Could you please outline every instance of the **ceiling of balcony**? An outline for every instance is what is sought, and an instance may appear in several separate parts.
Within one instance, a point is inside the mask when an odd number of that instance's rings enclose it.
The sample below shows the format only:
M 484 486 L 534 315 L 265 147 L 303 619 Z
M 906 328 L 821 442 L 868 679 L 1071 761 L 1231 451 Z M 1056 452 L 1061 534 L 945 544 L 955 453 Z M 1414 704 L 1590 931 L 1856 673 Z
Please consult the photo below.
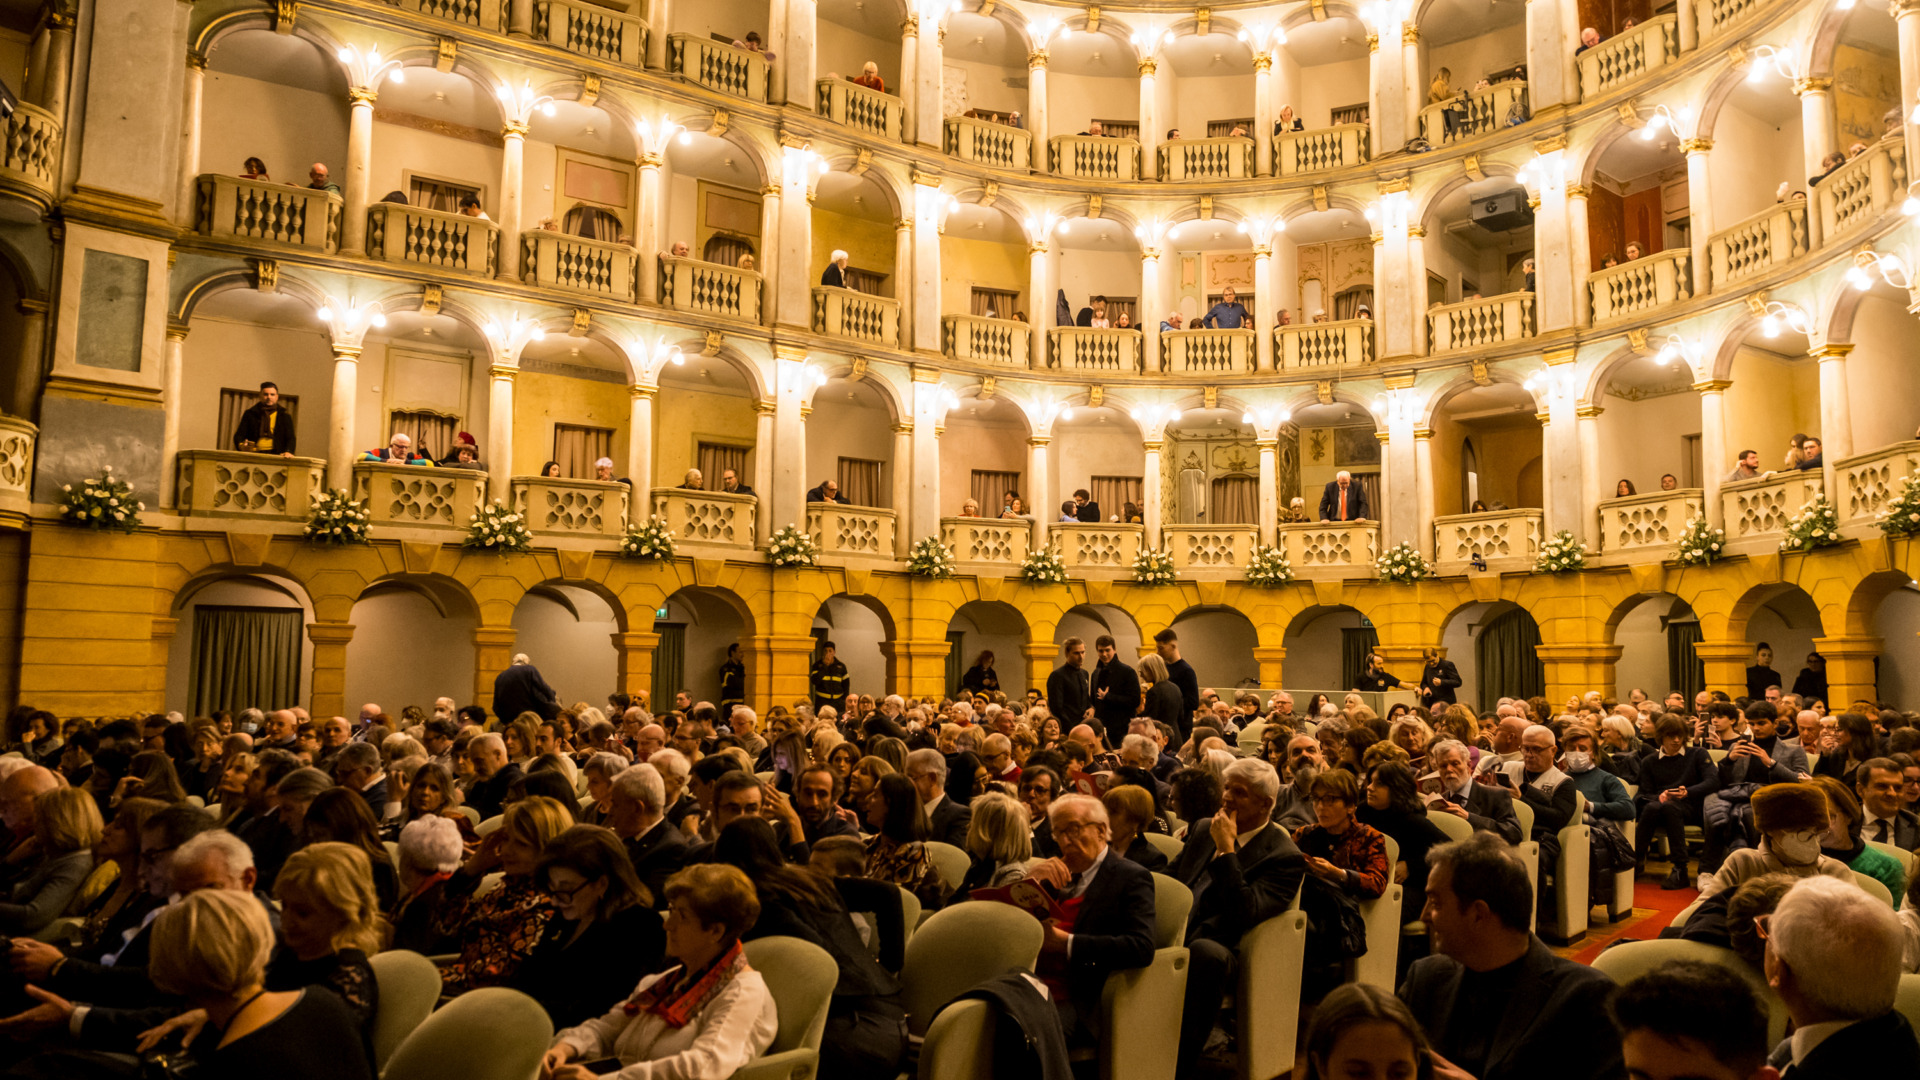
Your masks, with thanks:
M 949 18 L 944 54 L 946 59 L 996 65 L 1022 72 L 1026 71 L 1028 50 L 1020 35 L 999 19 L 981 16 L 975 12 L 965 11 L 952 14 Z
M 344 70 L 336 59 L 325 54 L 312 42 L 294 35 L 281 35 L 263 30 L 241 30 L 223 38 L 213 51 L 208 61 L 210 70 L 337 97 L 343 101 L 348 86 Z M 10 4 L 14 0 L 0 0 Z
M 390 78 L 381 84 L 377 109 L 390 110 L 480 129 L 498 131 L 502 115 L 501 106 L 481 85 L 463 75 L 423 66 L 407 68 L 405 82 L 396 82 Z M 546 129 L 546 118 L 535 112 L 535 138 L 545 138 L 537 132 Z
M 732 187 L 755 190 L 761 185 L 757 169 L 740 148 L 725 140 L 694 132 L 684 143 L 677 138 L 670 143 L 667 156 L 668 168 L 673 175 L 689 176 Z
M 666 365 L 660 373 L 659 382 L 663 389 L 675 388 L 742 397 L 750 397 L 750 388 L 745 376 L 731 364 L 719 359 L 697 354 L 684 355 L 682 365 Z
M 1375 421 L 1371 413 L 1364 407 L 1346 402 L 1325 405 L 1313 404 L 1293 409 L 1291 422 L 1295 427 L 1304 429 L 1355 426 L 1375 427 Z
M 1607 146 L 1596 165 L 1597 173 L 1622 185 L 1631 185 L 1642 178 L 1675 169 L 1683 175 L 1686 167 L 1684 157 L 1670 132 L 1660 129 L 1653 140 L 1644 139 L 1640 131 L 1616 140 Z
M 1021 225 L 999 209 L 971 203 L 962 203 L 947 216 L 944 235 L 949 238 L 1002 244 L 1025 245 L 1025 236 Z
M 1501 28 L 1525 23 L 1526 0 L 1431 0 L 1419 18 L 1421 39 L 1430 45 L 1441 45 L 1467 40 Z
M 1662 365 L 1652 356 L 1638 356 L 1624 362 L 1610 372 L 1603 392 L 1607 395 L 1629 401 L 1636 401 L 1691 391 L 1693 376 L 1687 364 L 1675 362 Z
M 1366 240 L 1370 234 L 1370 228 L 1363 214 L 1347 209 L 1333 209 L 1299 216 L 1288 222 L 1285 236 L 1297 245 L 1332 242 L 1355 239 Z
M 1316 66 L 1351 60 L 1365 60 L 1369 55 L 1366 27 L 1355 18 L 1333 17 L 1321 22 L 1309 22 L 1288 30 L 1287 51 L 1300 66 Z
M 819 18 L 883 41 L 896 42 L 902 40 L 902 26 L 906 18 L 905 12 L 898 0 L 818 0 L 817 9 Z M 890 58 L 897 63 L 898 53 Z
M 890 222 L 894 220 L 892 205 L 883 191 L 869 178 L 845 172 L 828 172 L 819 178 L 814 205 L 819 209 L 856 218 Z
M 1178 36 L 1163 48 L 1162 53 L 1175 75 L 1189 78 L 1208 77 L 1249 76 L 1253 74 L 1251 49 L 1234 35 L 1216 32 L 1203 37 L 1192 35 Z
M 1212 410 L 1200 409 L 1185 410 L 1178 421 L 1172 422 L 1169 426 L 1173 434 L 1190 438 L 1202 438 L 1253 437 L 1253 427 L 1243 422 L 1243 412 L 1222 408 Z
M 1511 252 L 1527 250 L 1533 247 L 1532 228 L 1520 228 L 1505 232 L 1492 232 L 1473 222 L 1471 214 L 1472 205 L 1478 200 L 1504 192 L 1518 186 L 1512 178 L 1495 176 L 1457 189 L 1440 200 L 1428 216 L 1429 235 L 1433 234 L 1436 225 L 1460 241 L 1478 249 Z
M 1898 56 L 1897 26 L 1886 5 L 1870 6 L 1856 3 L 1841 30 L 1840 43 Z
M 368 341 L 431 348 L 469 350 L 481 355 L 487 355 L 488 346 L 480 331 L 448 315 L 424 315 L 418 311 L 389 313 L 385 327 L 368 334 Z
M 1056 435 L 1070 431 L 1091 432 L 1112 432 L 1137 435 L 1139 431 L 1137 423 L 1123 410 L 1113 406 L 1103 406 L 1096 409 L 1083 406 L 1075 406 L 1070 420 L 1064 417 L 1055 421 L 1054 430 Z
M 1775 77 L 1768 77 L 1756 83 L 1750 80 L 1741 80 L 1729 95 L 1725 107 L 1740 110 L 1768 124 L 1779 125 L 1791 122 L 1797 126 L 1800 115 L 1800 103 L 1787 80 Z
M 522 364 L 537 369 L 545 368 L 555 374 L 592 377 L 589 372 L 599 375 L 614 374 L 624 384 L 628 371 L 626 358 L 612 346 L 588 337 L 578 337 L 557 333 L 549 333 L 542 340 L 528 343 L 521 355 Z
M 963 419 L 972 423 L 1017 429 L 1023 432 L 1028 430 L 1029 425 L 1025 414 L 1018 405 L 1003 397 L 985 398 L 970 397 L 962 398 L 957 406 L 947 413 L 949 423 L 956 419 Z
M 1061 248 L 1067 250 L 1138 252 L 1139 244 L 1130 227 L 1122 223 L 1108 218 L 1094 219 L 1078 218 L 1064 222 L 1056 229 L 1055 238 Z
M 1507 382 L 1495 382 L 1485 386 L 1471 386 L 1455 394 L 1442 403 L 1438 411 L 1456 421 L 1484 419 L 1522 413 L 1533 414 L 1538 407 L 1530 391 L 1518 384 Z
M 1183 251 L 1251 251 L 1252 242 L 1247 235 L 1239 231 L 1235 222 L 1216 218 L 1209 220 L 1192 220 L 1179 223 L 1169 229 L 1165 247 Z
M 1133 48 L 1128 42 L 1109 35 L 1105 26 L 1099 33 L 1077 31 L 1061 35 L 1050 44 L 1048 69 L 1051 74 L 1138 79 L 1138 68 Z M 1063 131 L 1076 122 L 1062 116 L 1056 125 Z

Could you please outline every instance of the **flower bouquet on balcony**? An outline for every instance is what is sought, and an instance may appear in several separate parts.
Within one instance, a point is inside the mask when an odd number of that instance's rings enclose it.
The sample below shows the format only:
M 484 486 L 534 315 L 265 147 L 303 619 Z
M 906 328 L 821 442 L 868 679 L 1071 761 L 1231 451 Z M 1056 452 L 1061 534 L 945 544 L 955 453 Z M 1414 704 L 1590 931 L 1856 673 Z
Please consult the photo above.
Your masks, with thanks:
M 650 517 L 648 521 L 630 527 L 620 541 L 620 552 L 624 557 L 655 560 L 671 559 L 675 553 L 673 537 L 665 521 L 656 515 Z
M 1686 521 L 1675 558 L 1681 566 L 1708 566 L 1715 560 L 1724 556 L 1725 534 L 1723 529 L 1711 527 L 1704 516 L 1695 516 Z
M 499 552 L 524 552 L 530 549 L 532 536 L 523 516 L 507 507 L 503 501 L 497 499 L 477 512 L 470 523 L 468 534 L 463 543 L 464 548 Z
M 1151 548 L 1141 548 L 1132 563 L 1133 579 L 1135 583 L 1147 586 L 1167 586 L 1175 584 L 1178 577 L 1170 551 Z
M 1433 574 L 1430 564 L 1410 542 L 1403 542 L 1385 550 L 1375 562 L 1382 582 L 1412 583 L 1429 577 Z
M 1251 554 L 1245 576 L 1247 583 L 1257 587 L 1279 587 L 1290 583 L 1294 576 L 1290 563 L 1281 547 L 1256 544 Z
M 916 541 L 910 550 L 907 571 L 910 575 L 936 579 L 951 578 L 955 571 L 955 556 L 953 550 L 935 537 L 929 536 Z
M 1570 530 L 1560 530 L 1542 546 L 1534 569 L 1536 573 L 1555 574 L 1583 569 L 1587 546 L 1575 538 Z
M 1024 581 L 1035 584 L 1057 585 L 1066 584 L 1068 577 L 1064 562 L 1056 548 L 1050 547 L 1030 552 L 1022 562 L 1021 576 Z
M 369 543 L 368 515 L 361 503 L 354 501 L 345 489 L 330 489 L 313 501 L 310 519 L 302 531 L 310 543 L 343 546 Z
M 1805 552 L 1839 543 L 1841 539 L 1836 508 L 1825 494 L 1821 493 L 1807 503 L 1787 525 L 1779 549 L 1784 552 Z
M 821 552 L 809 535 L 791 524 L 775 531 L 770 538 L 768 550 L 769 563 L 776 567 L 798 567 L 815 565 Z
M 1910 536 L 1920 532 L 1920 486 L 1913 475 L 1909 475 L 1902 480 L 1898 491 L 1877 516 L 1875 524 L 1888 537 Z
M 62 522 L 98 530 L 109 530 L 132 533 L 140 526 L 139 513 L 144 510 L 144 503 L 136 500 L 128 483 L 112 475 L 112 466 L 103 466 L 102 475 L 85 479 L 76 488 L 73 484 L 62 485 L 63 496 L 58 508 Z

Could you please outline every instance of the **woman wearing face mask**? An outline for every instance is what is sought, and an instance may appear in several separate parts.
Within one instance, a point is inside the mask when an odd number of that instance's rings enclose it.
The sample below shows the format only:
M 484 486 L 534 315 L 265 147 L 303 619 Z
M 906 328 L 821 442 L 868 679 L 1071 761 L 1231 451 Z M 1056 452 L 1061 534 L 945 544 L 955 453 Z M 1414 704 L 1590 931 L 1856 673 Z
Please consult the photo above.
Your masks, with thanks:
M 1865 816 L 1854 793 L 1837 780 L 1822 776 L 1811 780 L 1826 793 L 1830 809 L 1830 826 L 1821 840 L 1821 853 L 1846 865 L 1849 870 L 1878 880 L 1888 888 L 1897 909 L 1906 887 L 1904 867 L 1891 856 L 1870 846 L 1860 837 Z
M 1821 853 L 1821 845 L 1832 824 L 1827 795 L 1815 782 L 1800 782 L 1765 785 L 1754 792 L 1750 801 L 1756 828 L 1763 834 L 1759 848 L 1745 848 L 1731 852 L 1719 870 L 1703 884 L 1702 897 L 1739 887 L 1744 881 L 1769 873 L 1784 873 L 1800 878 L 1822 875 L 1853 882 L 1852 872 L 1844 863 Z
M 1599 767 L 1594 748 L 1596 738 L 1592 729 L 1583 724 L 1572 724 L 1564 730 L 1561 740 L 1564 750 L 1558 767 L 1571 778 L 1576 788 L 1587 799 L 1589 819 L 1627 821 L 1634 819 L 1632 799 L 1620 778 Z

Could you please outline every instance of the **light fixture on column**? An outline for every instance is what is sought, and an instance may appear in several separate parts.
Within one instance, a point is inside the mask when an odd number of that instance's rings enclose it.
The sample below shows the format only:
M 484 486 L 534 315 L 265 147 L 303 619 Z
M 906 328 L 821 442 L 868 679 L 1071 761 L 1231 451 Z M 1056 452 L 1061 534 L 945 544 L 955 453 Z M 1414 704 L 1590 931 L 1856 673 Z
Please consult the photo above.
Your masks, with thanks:
M 498 89 L 497 96 L 505 108 L 508 122 L 524 125 L 530 122 L 533 113 L 537 110 L 542 116 L 553 117 L 556 112 L 553 97 L 535 91 L 529 78 L 517 90 L 503 83 Z
M 642 152 L 658 154 L 664 153 L 668 144 L 677 136 L 681 145 L 690 145 L 691 133 L 663 113 L 657 119 L 650 121 L 644 118 L 635 121 L 635 128 Z
M 1055 37 L 1069 32 L 1062 21 L 1050 18 L 1029 21 L 1028 25 L 1033 51 L 1044 51 Z
M 1796 60 L 1788 51 L 1769 45 L 1762 44 L 1754 50 L 1748 75 L 1748 82 L 1758 83 L 1764 80 L 1768 72 L 1772 71 L 1791 83 L 1801 78 Z
M 1523 388 L 1529 391 L 1538 390 L 1550 398 L 1557 397 L 1570 397 L 1576 392 L 1575 375 L 1570 364 L 1556 367 L 1544 367 L 1523 382 Z
M 1255 55 L 1271 52 L 1276 47 L 1287 44 L 1287 35 L 1283 26 L 1276 24 L 1259 24 L 1241 29 L 1237 36 L 1243 42 L 1248 44 Z
M 545 336 L 545 331 L 536 320 L 523 317 L 516 312 L 505 322 L 490 319 L 483 327 L 486 336 L 500 346 L 504 352 L 516 356 L 528 343 L 542 341 Z
M 1411 0 L 1376 0 L 1361 10 L 1361 18 L 1373 33 L 1383 40 L 1391 36 L 1397 39 L 1400 35 L 1400 28 L 1409 18 L 1411 11 Z
M 1157 253 L 1162 246 L 1171 228 L 1170 223 L 1158 218 L 1149 218 L 1141 221 L 1134 229 L 1134 233 L 1141 246 L 1143 255 L 1149 251 Z
M 1654 357 L 1655 362 L 1663 367 L 1668 366 L 1677 359 L 1686 361 L 1690 367 L 1698 368 L 1699 361 L 1704 354 L 1704 347 L 1700 342 L 1688 340 L 1676 334 L 1670 334 Z
M 1278 424 L 1291 422 L 1291 411 L 1285 407 L 1262 406 L 1250 409 L 1243 414 L 1242 421 L 1247 424 L 1262 428 L 1271 428 Z
M 804 392 L 809 389 L 824 386 L 827 381 L 825 372 L 811 363 L 810 358 L 782 358 L 777 362 L 780 387 L 784 390 Z
M 326 304 L 317 309 L 315 313 L 319 320 L 349 334 L 361 332 L 370 327 L 383 327 L 387 324 L 384 314 L 377 304 L 371 303 L 356 305 L 350 302 L 342 305 Z
M 811 149 L 810 145 L 790 146 L 783 147 L 783 168 L 787 184 L 810 182 L 813 177 L 826 174 L 831 168 L 826 159 Z
M 345 45 L 337 50 L 336 57 L 348 69 L 350 86 L 376 89 L 382 77 L 389 75 L 395 83 L 404 83 L 405 79 L 402 61 L 396 58 L 383 58 L 378 46 L 373 46 L 364 51 L 353 45 Z
M 1159 429 L 1167 423 L 1178 421 L 1181 416 L 1181 410 L 1174 406 L 1158 403 L 1151 403 L 1133 408 L 1129 414 L 1135 421 L 1150 429 Z
M 1073 418 L 1074 410 L 1070 403 L 1063 401 L 1055 401 L 1043 407 L 1042 412 L 1045 417 L 1045 422 L 1040 426 L 1042 430 L 1050 430 L 1052 424 L 1056 419 L 1071 422 Z
M 1375 397 L 1374 412 L 1392 425 L 1411 418 L 1412 412 L 1412 399 L 1402 388 L 1390 388 Z
M 1857 291 L 1866 291 L 1873 286 L 1875 275 L 1896 288 L 1911 290 L 1913 284 L 1912 269 L 1901 256 L 1891 253 L 1880 253 L 1869 248 L 1855 253 L 1854 264 L 1846 273 L 1846 281 Z
M 1038 214 L 1030 215 L 1024 220 L 1030 243 L 1043 243 L 1050 239 L 1055 230 L 1065 231 L 1065 218 L 1051 211 L 1044 211 Z
M 1149 21 L 1149 27 L 1143 31 L 1136 31 L 1128 38 L 1143 57 L 1150 57 L 1157 49 L 1171 44 L 1177 35 L 1170 29 L 1156 32 Z
M 1694 137 L 1695 118 L 1691 106 L 1682 103 L 1677 110 L 1670 110 L 1662 103 L 1653 107 L 1640 133 L 1640 138 L 1645 141 L 1653 141 L 1664 131 L 1669 131 L 1679 139 L 1684 140 Z
M 657 338 L 652 351 L 653 366 L 656 371 L 666 363 L 671 363 L 677 366 L 683 365 L 685 359 L 682 349 L 677 345 L 669 344 L 664 334 Z
M 1266 247 L 1270 244 L 1274 236 L 1285 231 L 1286 227 L 1285 220 L 1276 215 L 1254 215 L 1242 219 L 1236 226 L 1237 231 L 1251 238 L 1256 247 Z
M 1799 334 L 1805 335 L 1811 333 L 1812 323 L 1806 312 L 1796 304 L 1778 301 L 1767 301 L 1762 312 L 1760 328 L 1764 337 L 1777 338 L 1784 329 L 1790 329 Z
M 1534 191 L 1559 190 L 1564 188 L 1566 181 L 1566 162 L 1563 151 L 1556 150 L 1548 154 L 1538 154 L 1516 174 L 1515 179 L 1525 187 Z

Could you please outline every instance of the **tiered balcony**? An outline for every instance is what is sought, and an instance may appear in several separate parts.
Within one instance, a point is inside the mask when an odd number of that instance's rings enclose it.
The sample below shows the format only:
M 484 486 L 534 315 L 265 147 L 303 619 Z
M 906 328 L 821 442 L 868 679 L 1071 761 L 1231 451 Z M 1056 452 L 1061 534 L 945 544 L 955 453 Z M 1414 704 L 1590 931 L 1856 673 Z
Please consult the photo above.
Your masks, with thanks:
M 1378 556 L 1378 522 L 1306 522 L 1279 524 L 1275 544 L 1282 549 L 1295 572 L 1304 576 L 1324 578 L 1373 577 Z
M 313 499 L 325 492 L 326 461 L 321 459 L 213 450 L 184 450 L 176 458 L 176 507 L 179 514 L 190 517 L 215 517 L 287 522 L 308 520 Z
M 361 461 L 353 463 L 353 498 L 366 506 L 369 524 L 445 530 L 464 530 L 487 497 L 487 474 L 479 471 Z
M 1438 516 L 1434 520 L 1435 562 L 1455 573 L 1477 555 L 1491 562 L 1507 561 L 1511 565 L 1533 566 L 1544 538 L 1544 513 L 1537 508 L 1471 514 Z
M 522 235 L 521 278 L 524 283 L 631 303 L 636 298 L 636 274 L 639 255 L 632 246 L 577 237 L 554 231 L 532 230 Z
M 1770 271 L 1806 254 L 1810 247 L 1807 201 L 1795 199 L 1769 206 L 1757 214 L 1713 235 L 1709 242 L 1712 288 L 1716 289 L 1743 279 Z
M 306 187 L 248 180 L 220 174 L 205 174 L 198 178 L 199 199 L 194 231 L 206 236 L 266 243 L 326 254 L 337 252 L 342 221 L 342 196 Z
M 744 320 L 753 323 L 760 322 L 764 280 L 759 273 L 694 259 L 661 256 L 657 301 L 677 311 Z
M 745 549 L 753 548 L 756 540 L 755 518 L 757 503 L 756 497 L 713 491 L 698 491 L 674 487 L 651 489 L 651 514 L 662 519 L 677 544 L 708 545 Z
M 1000 365 L 1025 368 L 1030 364 L 1030 329 L 1027 323 L 1012 320 L 969 315 L 949 315 L 942 318 L 943 352 L 951 359 L 976 363 Z
M 1254 140 L 1246 137 L 1219 137 L 1200 139 L 1183 139 L 1163 144 L 1158 150 L 1159 173 L 1162 180 L 1172 182 L 1197 181 L 1218 181 L 1251 177 L 1254 172 Z
M 716 41 L 705 35 L 681 33 L 668 34 L 667 69 L 694 83 L 723 94 L 758 102 L 767 101 L 768 64 L 763 54 Z
M 969 117 L 947 117 L 944 121 L 944 152 L 950 156 L 990 167 L 1025 172 L 1031 168 L 1031 135 L 1027 130 Z
M 1723 523 L 1728 543 L 1748 551 L 1765 550 L 1776 544 L 1785 526 L 1814 498 L 1824 491 L 1824 482 L 1821 469 L 1778 473 L 1743 481 L 1728 482 L 1721 487 Z
M 1526 81 L 1508 80 L 1481 90 L 1461 93 L 1452 100 L 1426 106 L 1419 115 L 1420 133 L 1433 147 L 1437 148 L 1489 133 L 1508 125 L 1508 119 L 1517 105 L 1524 116 L 1529 106 Z M 1451 135 L 1446 131 L 1445 112 L 1451 106 L 1465 106 L 1465 116 L 1457 121 Z
M 1160 339 L 1163 351 L 1165 370 L 1179 372 L 1230 374 L 1254 371 L 1256 364 L 1256 331 L 1249 329 L 1194 329 L 1161 332 Z
M 1705 513 L 1702 489 L 1690 488 L 1670 491 L 1656 491 L 1646 494 L 1602 501 L 1598 508 L 1600 547 L 1607 554 L 1623 553 L 1652 554 L 1675 550 L 1688 520 Z
M 516 476 L 511 479 L 511 496 L 509 503 L 537 536 L 618 539 L 626 530 L 630 492 L 627 485 L 619 482 L 531 476 Z
M 1068 573 L 1075 574 L 1089 570 L 1129 573 L 1142 545 L 1143 526 L 1136 524 L 1106 523 L 1061 523 L 1048 526 Z
M 1050 169 L 1058 176 L 1073 179 L 1132 181 L 1139 178 L 1140 145 L 1137 140 L 1086 136 L 1065 135 L 1049 138 Z
M 1370 159 L 1371 125 L 1359 123 L 1299 131 L 1284 131 L 1272 137 L 1274 141 L 1274 168 L 1279 175 L 1286 176 L 1332 171 L 1364 164 Z
M 1332 322 L 1282 326 L 1275 328 L 1277 364 L 1283 370 L 1299 370 L 1351 366 L 1370 362 L 1373 358 L 1374 323 L 1368 318 Z
M 399 0 L 403 9 L 416 11 L 422 14 L 472 28 L 496 32 L 503 30 L 506 0 Z
M 852 340 L 890 346 L 897 345 L 899 336 L 899 303 L 894 298 L 875 296 L 844 288 L 817 286 L 812 289 L 812 328 L 815 332 Z
M 578 55 L 625 66 L 640 67 L 645 56 L 648 26 L 639 18 L 590 3 L 578 3 L 571 0 L 534 0 L 534 37 L 556 47 Z
M 1141 332 L 1130 329 L 1071 327 L 1057 327 L 1048 330 L 1051 347 L 1050 366 L 1062 370 L 1086 370 L 1116 372 L 1138 372 L 1141 367 Z
M 1694 6 L 1697 19 L 1699 41 L 1704 42 L 1746 17 L 1760 5 L 1760 0 L 1700 0 Z
M 1429 351 L 1434 354 L 1489 347 L 1530 337 L 1534 334 L 1534 293 L 1522 291 L 1450 304 L 1434 305 L 1428 309 Z
M 1244 571 L 1250 560 L 1253 548 L 1259 539 L 1254 526 L 1223 525 L 1172 525 L 1164 527 L 1165 543 L 1176 568 L 1182 570 L 1207 570 Z
M 1690 249 L 1682 247 L 1668 250 L 1595 272 L 1588 277 L 1593 323 L 1635 315 L 1688 299 L 1692 296 L 1691 259 Z
M 973 517 L 949 517 L 940 520 L 941 542 L 953 551 L 956 562 L 963 564 L 986 564 L 1016 570 L 1025 559 L 1031 547 L 1032 523 L 1025 519 L 1004 519 Z
M 904 110 L 902 99 L 898 96 L 881 93 L 841 78 L 817 79 L 816 108 L 820 115 L 836 123 L 842 124 L 869 135 L 896 142 L 901 139 Z
M 0 415 L 0 519 L 10 519 L 17 524 L 24 524 L 30 512 L 31 496 L 30 490 L 34 467 L 34 460 L 38 427 L 22 419 Z
M 490 278 L 496 273 L 500 232 L 498 225 L 486 219 L 380 201 L 368 210 L 367 253 L 373 260 L 429 267 L 438 270 Z
M 1834 465 L 1837 510 L 1843 526 L 1870 526 L 1900 493 L 1904 477 L 1920 472 L 1920 441 L 1905 441 L 1864 454 L 1836 461 Z
M 896 512 L 890 509 L 833 503 L 807 503 L 806 530 L 823 555 L 871 558 L 891 560 L 896 558 Z
M 1898 206 L 1905 198 L 1908 182 L 1908 167 L 1903 133 L 1896 131 L 1843 165 L 1812 188 L 1820 242 L 1828 243 L 1878 218 Z
M 1679 56 L 1678 17 L 1672 13 L 1656 16 L 1581 53 L 1575 59 L 1580 72 L 1582 99 L 1589 100 L 1618 88 L 1676 60 Z
M 38 106 L 20 102 L 4 121 L 4 133 L 0 140 L 0 188 L 27 196 L 31 201 L 44 205 L 53 200 L 61 150 L 61 127 L 57 118 Z

